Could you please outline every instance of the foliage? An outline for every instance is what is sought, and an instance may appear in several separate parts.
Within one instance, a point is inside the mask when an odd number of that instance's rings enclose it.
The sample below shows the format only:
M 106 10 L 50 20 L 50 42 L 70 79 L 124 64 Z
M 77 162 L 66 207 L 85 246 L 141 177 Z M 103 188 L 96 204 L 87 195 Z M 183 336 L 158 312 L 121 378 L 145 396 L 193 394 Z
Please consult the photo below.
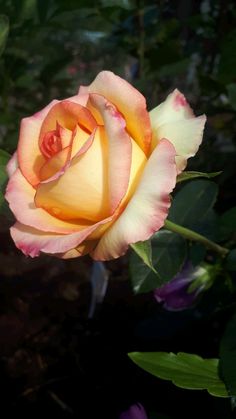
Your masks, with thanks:
M 147 353 L 132 353 L 128 355 L 135 363 L 148 372 L 162 379 L 170 380 L 179 387 L 187 389 L 194 389 L 198 390 L 207 389 L 210 394 L 220 397 L 227 397 L 228 395 L 224 384 L 220 379 L 218 375 L 218 359 L 203 359 L 197 355 L 185 353 L 179 353 L 176 355 L 172 353 L 158 352 L 151 353 L 145 352 Z

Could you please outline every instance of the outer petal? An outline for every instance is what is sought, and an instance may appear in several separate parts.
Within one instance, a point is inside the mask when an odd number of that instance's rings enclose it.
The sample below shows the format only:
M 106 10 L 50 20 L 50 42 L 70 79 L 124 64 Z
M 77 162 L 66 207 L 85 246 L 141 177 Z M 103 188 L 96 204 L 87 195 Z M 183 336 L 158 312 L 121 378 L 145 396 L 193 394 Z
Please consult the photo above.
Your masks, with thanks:
M 6 194 L 5 196 L 13 213 L 18 221 L 31 227 L 39 229 L 45 232 L 48 232 L 66 234 L 76 232 L 81 230 L 90 225 L 79 220 L 77 223 L 73 223 L 60 220 L 51 215 L 42 208 L 37 208 L 34 203 L 35 190 L 26 180 L 19 169 L 17 169 L 8 182 Z
M 186 99 L 182 93 L 176 88 L 172 93 L 169 94 L 166 100 L 149 112 L 152 127 L 161 126 L 159 125 L 165 124 L 169 122 L 174 122 L 179 120 L 183 120 L 187 119 L 194 118 L 194 114 Z
M 34 185 L 38 184 L 40 180 L 39 177 L 39 173 L 42 166 L 45 162 L 45 158 L 43 157 L 39 148 L 38 142 L 41 128 L 43 122 L 46 116 L 50 110 L 58 101 L 54 100 L 47 106 L 41 111 L 34 114 L 33 116 L 22 119 L 20 129 L 20 134 L 17 153 L 18 153 L 18 159 L 19 165 L 23 174 L 27 178 L 28 182 Z
M 176 181 L 175 148 L 168 140 L 162 140 L 153 152 L 148 161 L 136 191 L 124 211 L 111 227 L 104 233 L 92 255 L 95 260 L 107 260 L 121 256 L 126 252 L 128 245 L 140 241 L 147 240 L 152 234 L 163 226 L 170 204 L 169 194 L 174 188 Z
M 102 71 L 88 87 L 84 87 L 78 92 L 81 94 L 85 94 L 87 90 L 90 93 L 96 93 L 103 96 L 117 107 L 118 111 L 122 113 L 126 121 L 128 131 L 145 153 L 148 153 L 150 147 L 151 135 L 151 130 L 149 116 L 146 107 L 146 101 L 142 94 L 127 82 L 113 73 L 108 71 Z
M 187 163 L 187 159 L 195 155 L 202 141 L 204 126 L 206 121 L 206 117 L 204 115 L 199 117 L 190 119 L 183 121 L 179 121 L 172 123 L 164 124 L 158 128 L 156 132 L 160 139 L 163 138 L 167 138 L 171 141 L 175 148 L 177 153 L 176 160 L 177 167 L 179 172 L 185 169 Z
M 33 257 L 39 256 L 40 252 L 52 254 L 63 254 L 69 251 L 69 250 L 77 248 L 89 235 L 101 225 L 106 223 L 110 221 L 111 217 L 99 222 L 79 232 L 74 233 L 65 235 L 55 234 L 46 233 L 33 228 L 29 227 L 17 222 L 10 230 L 11 234 L 17 248 L 21 250 L 24 254 Z
M 127 191 L 129 182 L 132 156 L 132 147 L 131 140 L 126 131 L 126 124 L 124 119 L 114 106 L 103 97 L 95 94 L 91 94 L 90 98 L 92 105 L 99 110 L 104 120 L 105 130 L 108 140 L 108 176 L 110 203 L 110 209 L 112 214 L 115 210 Z
M 154 148 L 160 139 L 165 138 L 172 142 L 176 150 L 177 155 L 176 160 L 177 167 L 179 172 L 185 168 L 187 163 L 187 159 L 195 155 L 202 141 L 204 127 L 206 119 L 205 114 L 199 117 L 195 117 L 184 96 L 177 90 L 176 90 L 167 97 L 166 101 L 150 112 L 150 115 L 153 132 L 153 139 L 152 148 Z

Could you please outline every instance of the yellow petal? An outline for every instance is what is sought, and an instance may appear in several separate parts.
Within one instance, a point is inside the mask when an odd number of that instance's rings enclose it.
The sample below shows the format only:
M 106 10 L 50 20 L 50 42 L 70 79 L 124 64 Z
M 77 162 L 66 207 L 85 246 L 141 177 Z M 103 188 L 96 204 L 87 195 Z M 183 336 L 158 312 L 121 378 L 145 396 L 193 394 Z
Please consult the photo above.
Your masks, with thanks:
M 107 172 L 107 159 L 108 151 L 106 135 L 102 126 L 97 129 L 93 143 L 89 149 L 79 157 L 75 157 L 68 168 L 63 175 L 56 180 L 43 184 L 39 185 L 36 194 L 35 202 L 37 207 L 43 208 L 57 217 L 65 220 L 81 218 L 92 221 L 97 221 L 106 217 L 109 213 L 109 208 Z

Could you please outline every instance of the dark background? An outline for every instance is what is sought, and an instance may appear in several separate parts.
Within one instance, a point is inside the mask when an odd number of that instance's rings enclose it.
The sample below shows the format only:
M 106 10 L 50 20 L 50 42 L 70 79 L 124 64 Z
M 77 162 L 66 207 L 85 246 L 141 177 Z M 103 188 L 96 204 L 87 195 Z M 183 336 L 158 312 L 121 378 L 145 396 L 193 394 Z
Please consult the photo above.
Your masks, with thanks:
M 9 226 L 13 223 L 3 204 L 0 223 L 0 352 L 1 417 L 6 418 L 22 414 L 26 417 L 41 417 L 46 414 L 64 418 L 77 417 L 83 419 L 97 418 L 114 419 L 132 403 L 141 401 L 151 418 L 197 418 L 201 415 L 224 419 L 234 417 L 229 400 L 212 397 L 205 391 L 186 391 L 149 375 L 131 363 L 126 353 L 133 351 L 153 351 L 157 350 L 193 352 L 205 357 L 218 357 L 219 341 L 230 313 L 228 309 L 219 316 L 212 308 L 215 303 L 223 305 L 225 296 L 220 283 L 192 309 L 176 313 L 167 312 L 155 303 L 151 294 L 134 296 L 129 283 L 128 257 L 106 264 L 110 274 L 109 287 L 103 304 L 97 310 L 93 319 L 87 319 L 91 297 L 90 277 L 92 262 L 89 258 L 65 261 L 44 257 L 33 260 L 25 257 L 16 250 L 9 236 Z M 208 121 L 203 144 L 196 158 L 190 162 L 189 168 L 208 172 L 224 170 L 217 181 L 221 189 L 216 209 L 220 213 L 234 205 L 235 186 L 236 70 L 236 9 L 233 1 L 142 1 L 16 0 L 0 0 L 0 7 L 0 34 L 2 22 L 9 21 L 9 34 L 0 61 L 0 147 L 10 153 L 16 149 L 20 119 L 40 109 L 55 97 L 61 99 L 75 94 L 80 84 L 89 84 L 102 69 L 110 70 L 127 79 L 146 96 L 149 110 L 156 106 L 176 87 L 184 93 L 197 115 L 206 113 Z

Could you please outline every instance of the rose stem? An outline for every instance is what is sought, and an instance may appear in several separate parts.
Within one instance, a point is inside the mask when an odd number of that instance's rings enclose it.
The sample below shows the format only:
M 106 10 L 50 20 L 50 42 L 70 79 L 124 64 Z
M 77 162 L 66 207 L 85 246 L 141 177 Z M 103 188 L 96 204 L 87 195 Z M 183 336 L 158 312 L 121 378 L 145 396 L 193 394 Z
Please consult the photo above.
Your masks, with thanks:
M 227 248 L 223 247 L 208 239 L 202 235 L 193 231 L 189 229 L 174 223 L 168 220 L 166 220 L 164 226 L 167 230 L 177 233 L 189 240 L 199 242 L 209 249 L 214 251 L 221 255 L 223 257 L 224 257 L 228 254 L 229 250 Z

